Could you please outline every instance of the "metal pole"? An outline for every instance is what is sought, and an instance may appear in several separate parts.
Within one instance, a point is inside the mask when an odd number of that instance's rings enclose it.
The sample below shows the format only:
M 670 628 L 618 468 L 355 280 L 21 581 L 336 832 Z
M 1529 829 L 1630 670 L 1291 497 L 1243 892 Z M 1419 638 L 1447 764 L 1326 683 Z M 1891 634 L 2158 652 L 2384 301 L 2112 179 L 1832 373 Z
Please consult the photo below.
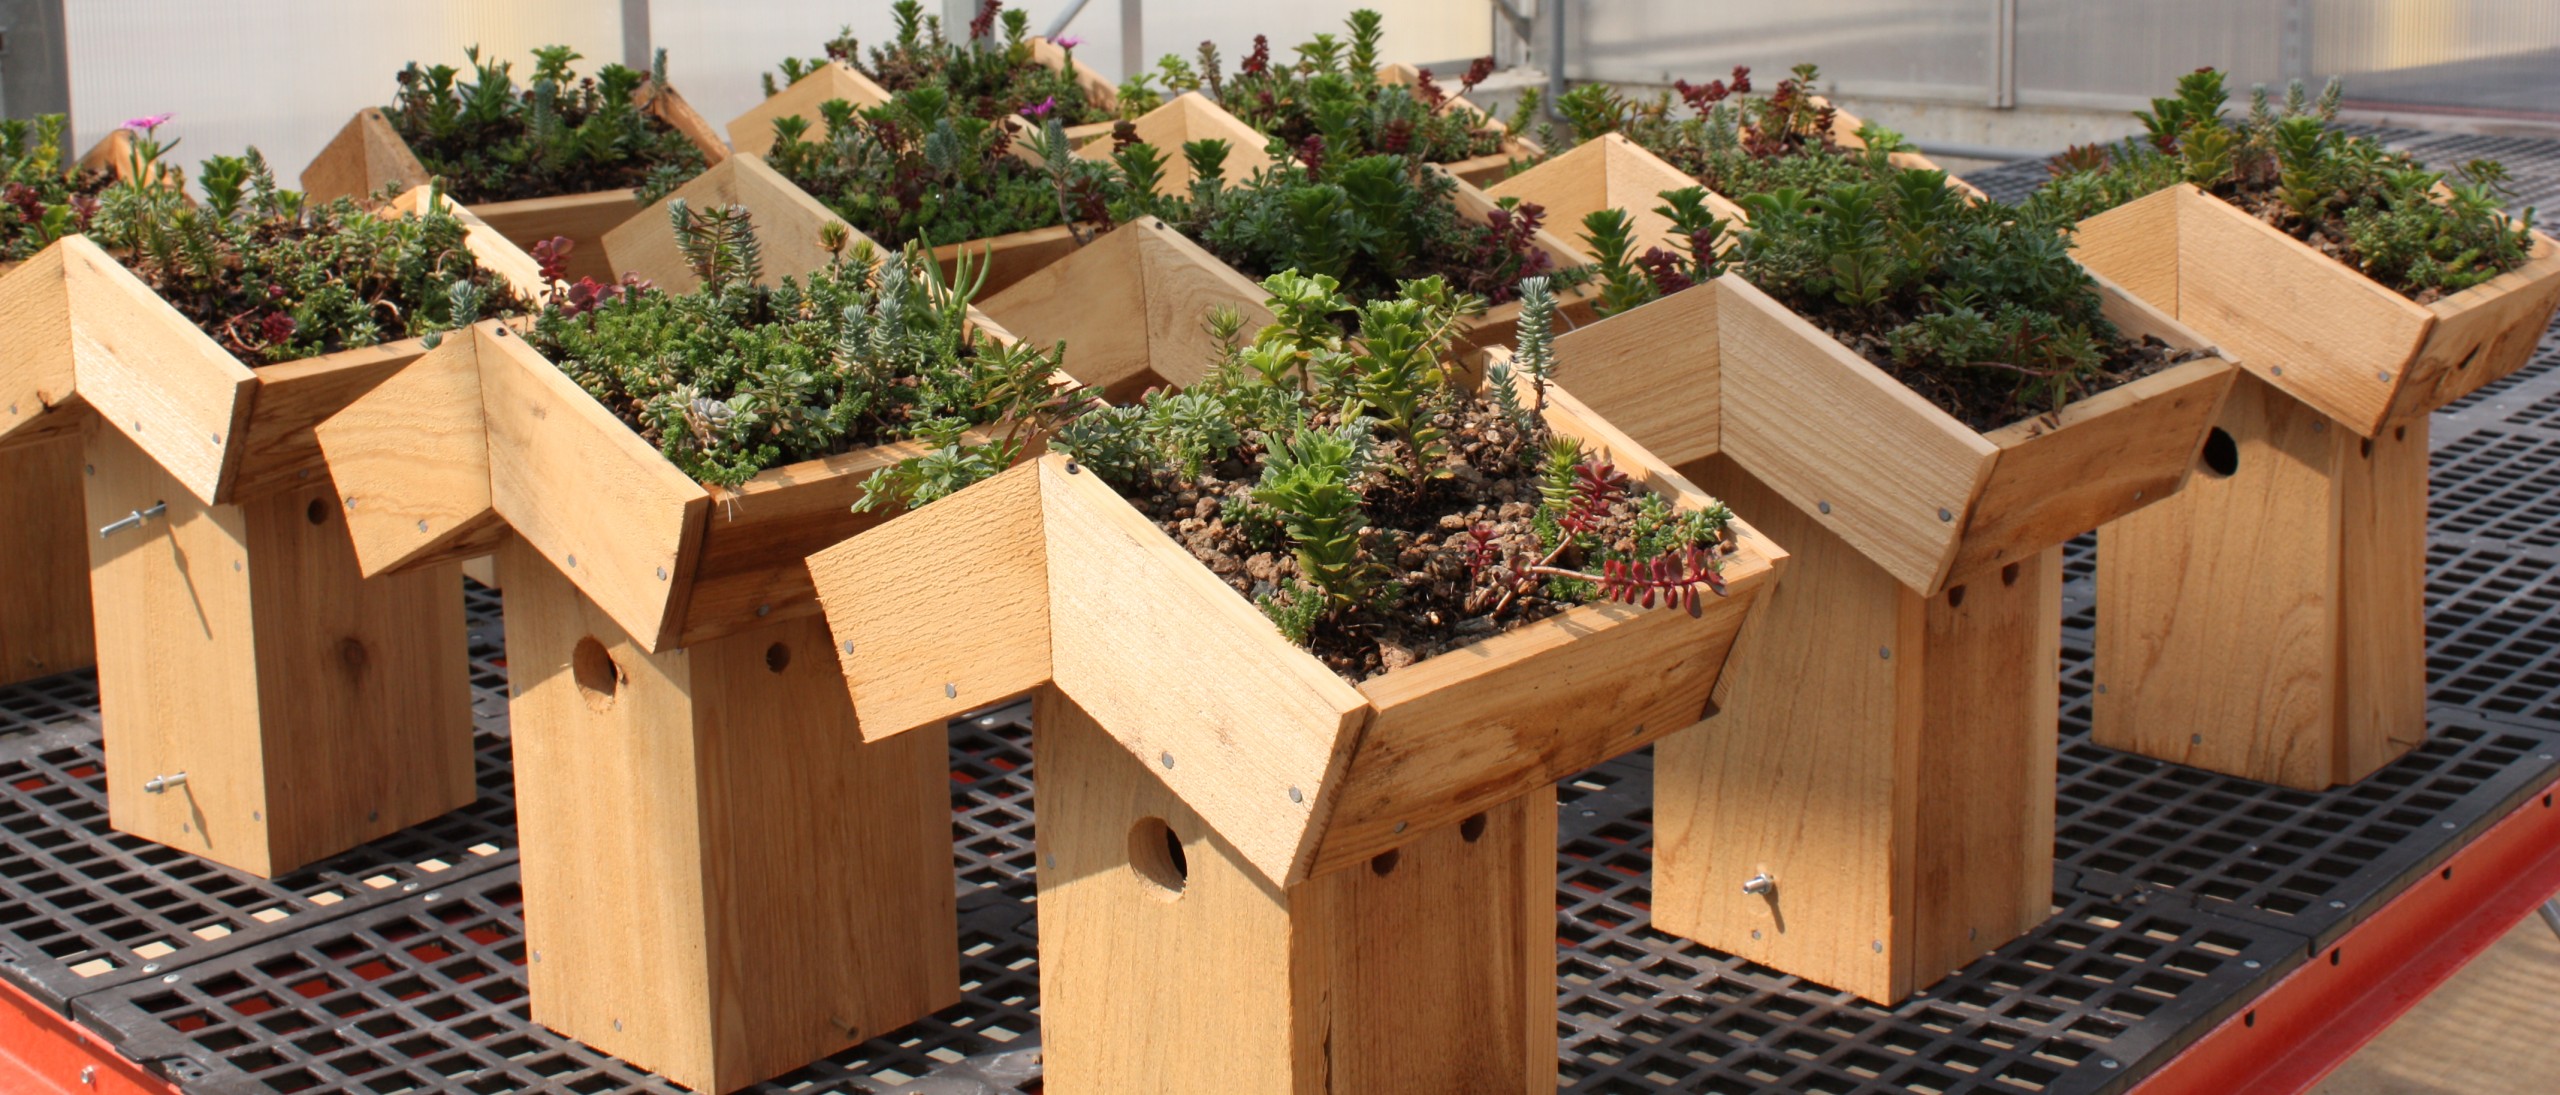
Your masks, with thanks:
M 1040 37 L 1054 41 L 1072 22 L 1086 6 L 1089 0 L 1074 0 L 1064 9 L 1042 33 Z
M 1548 69 L 1548 82 L 1546 112 L 1549 117 L 1561 121 L 1562 117 L 1557 109 L 1567 89 L 1566 14 L 1566 0 L 1540 0 L 1540 14 L 1546 18 L 1547 44 L 1545 63 Z
M 1143 0 L 1119 0 L 1122 61 L 1122 75 L 1124 79 L 1144 72 L 1147 67 L 1143 38 Z
M 2016 42 L 2017 0 L 1994 0 L 1991 51 L 1991 74 L 1988 105 L 1996 109 L 2014 109 L 2016 105 Z
M 623 63 L 628 67 L 645 73 L 651 70 L 654 53 L 651 36 L 649 0 L 621 0 L 623 55 Z
M 2542 903 L 2538 908 L 2538 912 L 2544 921 L 2556 934 L 2560 934 L 2560 897 L 2555 897 Z

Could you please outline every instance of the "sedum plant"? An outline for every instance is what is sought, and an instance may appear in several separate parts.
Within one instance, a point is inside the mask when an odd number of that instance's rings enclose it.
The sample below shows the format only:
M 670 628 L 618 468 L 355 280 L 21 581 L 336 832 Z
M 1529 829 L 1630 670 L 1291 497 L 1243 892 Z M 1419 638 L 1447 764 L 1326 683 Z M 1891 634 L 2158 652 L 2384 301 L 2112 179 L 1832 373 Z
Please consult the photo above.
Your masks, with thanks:
M 98 209 L 98 197 L 114 182 L 111 172 L 79 169 L 70 162 L 64 142 L 68 132 L 67 116 L 56 114 L 31 119 L 0 120 L 0 263 L 23 261 L 61 237 L 86 230 Z
M 564 45 L 534 49 L 535 65 L 528 84 L 517 86 L 510 61 L 483 61 L 477 46 L 467 51 L 472 80 L 454 66 L 409 64 L 398 75 L 399 91 L 385 114 L 428 171 L 439 178 L 456 199 L 470 204 L 638 188 L 644 204 L 652 202 L 705 168 L 704 156 L 688 137 L 632 101 L 635 93 L 666 84 L 666 51 L 660 50 L 649 73 L 610 63 L 581 78 L 570 67 L 581 55 Z
M 397 194 L 386 191 L 370 204 L 342 198 L 313 206 L 298 192 L 280 187 L 259 150 L 208 158 L 200 169 L 201 205 L 186 201 L 180 169 L 161 161 L 169 147 L 155 133 L 165 115 L 135 120 L 132 157 L 120 181 L 101 192 L 89 233 L 164 299 L 245 363 L 275 363 L 436 333 L 485 318 L 509 314 L 525 305 L 502 279 L 478 265 L 466 245 L 466 226 L 443 208 L 390 216 L 380 208 Z
M 694 292 L 673 295 L 631 278 L 616 286 L 561 284 L 559 265 L 547 260 L 545 274 L 554 284 L 528 341 L 687 474 L 708 485 L 733 488 L 769 468 L 899 440 L 924 439 L 935 453 L 873 477 L 867 504 L 921 504 L 995 473 L 1018 457 L 1034 429 L 1065 406 L 1051 388 L 1064 348 L 1047 352 L 998 342 L 971 328 L 968 300 L 975 287 L 967 264 L 947 283 L 938 265 L 914 249 L 879 257 L 837 227 L 820 239 L 833 256 L 826 268 L 770 286 L 761 284 L 761 251 L 744 207 L 695 209 L 678 199 L 669 208 L 681 252 L 703 285 Z
M 1899 170 L 1876 182 L 1841 182 L 1813 195 L 1787 188 L 1742 199 L 1750 217 L 1727 260 L 1734 271 L 1970 426 L 1983 432 L 2059 408 L 2071 400 L 2156 370 L 2177 358 L 2155 340 L 2129 341 L 2103 315 L 2095 281 L 2070 257 L 2068 235 L 2048 214 L 1967 198 L 1947 187 L 1943 171 Z
M 1285 635 L 1355 682 L 1578 604 L 1603 599 L 1691 607 L 1718 591 L 1727 510 L 1680 510 L 1548 428 L 1541 413 L 1553 360 L 1554 296 L 1539 278 L 1523 284 L 1520 352 L 1481 392 L 1455 386 L 1450 368 L 1459 319 L 1471 302 L 1436 277 L 1409 281 L 1391 295 L 1357 305 L 1330 276 L 1284 271 L 1263 280 L 1275 321 L 1245 341 L 1235 312 L 1220 313 L 1211 326 L 1228 348 L 1207 378 L 1178 395 L 1152 391 L 1139 404 L 1091 410 L 1062 427 L 1050 444 L 1102 478 L 1240 593 L 1252 599 Z
M 869 237 L 889 246 L 947 244 L 1066 224 L 1082 238 L 1141 216 L 1183 217 L 1183 202 L 1155 193 L 1167 165 L 1163 152 L 1137 140 L 1126 122 L 1115 131 L 1109 163 L 1073 157 L 1063 124 L 1054 111 L 1035 106 L 1027 114 L 1039 134 L 1029 157 L 1016 147 L 1017 136 L 1006 121 L 961 113 L 944 89 L 925 85 L 899 92 L 887 104 L 860 110 L 842 99 L 820 105 L 825 137 L 811 141 L 808 120 L 797 116 L 776 119 L 777 140 L 767 156 L 776 169 Z M 1186 155 L 1224 157 L 1224 142 L 1196 142 Z
M 1585 215 L 1583 237 L 1594 258 L 1593 271 L 1600 288 L 1594 307 L 1604 318 L 1715 278 L 1723 272 L 1722 254 L 1729 224 L 1706 207 L 1706 192 L 1700 186 L 1660 192 L 1665 203 L 1653 210 L 1669 220 L 1683 242 L 1677 252 L 1649 245 L 1641 255 L 1634 252 L 1633 221 L 1626 211 L 1608 207 Z
M 2512 221 L 2501 212 L 2507 172 L 2497 161 L 2473 160 L 2452 176 L 2424 169 L 2413 157 L 2332 129 L 2342 89 L 2334 79 L 2314 102 L 2296 80 L 2279 108 L 2262 85 L 2254 89 L 2246 118 L 2227 118 L 2223 74 L 2205 67 L 2180 78 L 2175 97 L 2153 99 L 2151 110 L 2136 112 L 2147 133 L 2116 144 L 2072 148 L 2050 165 L 2055 178 L 2032 201 L 2070 223 L 2183 181 L 2206 190 L 2420 304 L 2492 279 L 2523 264 L 2532 251 L 2530 208 Z
M 1055 43 L 1067 53 L 1067 63 L 1054 71 L 1036 61 L 1028 34 L 1028 12 L 1004 8 L 999 0 L 981 0 L 962 40 L 949 39 L 939 17 L 927 15 L 921 0 L 899 0 L 891 6 L 897 32 L 888 44 L 864 53 L 849 27 L 824 44 L 822 57 L 784 59 L 777 72 L 763 75 L 763 91 L 767 98 L 833 60 L 855 67 L 892 93 L 927 87 L 940 90 L 959 115 L 994 120 L 1037 106 L 1069 126 L 1111 121 L 1113 115 L 1100 104 L 1090 102 L 1073 74 L 1074 37 L 1062 37 Z
M 1203 42 L 1194 61 L 1170 54 L 1160 60 L 1156 74 L 1137 73 L 1120 88 L 1120 111 L 1128 118 L 1147 112 L 1173 95 L 1196 90 L 1259 131 L 1295 149 L 1316 138 L 1333 156 L 1347 159 L 1373 154 L 1408 155 L 1441 164 L 1501 152 L 1503 132 L 1486 116 L 1457 103 L 1426 69 L 1413 88 L 1389 84 L 1379 78 L 1383 16 L 1364 8 L 1349 15 L 1347 39 L 1323 32 L 1297 48 L 1294 63 L 1274 63 L 1267 36 L 1256 35 L 1254 48 L 1233 73 L 1224 72 L 1215 45 Z M 1473 62 L 1461 79 L 1461 96 L 1494 72 L 1491 56 Z
M 1584 268 L 1559 269 L 1535 241 L 1544 213 L 1535 203 L 1505 203 L 1480 224 L 1461 216 L 1454 200 L 1459 183 L 1413 154 L 1377 154 L 1338 159 L 1319 136 L 1293 150 L 1294 157 L 1231 187 L 1222 176 L 1204 173 L 1187 210 L 1189 233 L 1208 249 L 1252 277 L 1293 269 L 1331 278 L 1355 299 L 1385 299 L 1411 278 L 1438 278 L 1460 291 L 1498 303 L 1510 300 L 1523 277 L 1546 276 L 1571 285 L 1588 277 Z
M 1576 143 L 1614 132 L 1651 151 L 1717 193 L 1734 199 L 1784 188 L 1810 192 L 1841 181 L 1879 180 L 1895 171 L 1888 154 L 1908 149 L 1902 135 L 1869 122 L 1856 132 L 1863 149 L 1842 145 L 1834 134 L 1836 110 L 1815 97 L 1819 68 L 1800 64 L 1766 96 L 1755 96 L 1748 66 L 1737 66 L 1728 78 L 1697 85 L 1683 81 L 1649 99 L 1631 98 L 1602 84 L 1575 87 L 1557 100 L 1557 111 Z

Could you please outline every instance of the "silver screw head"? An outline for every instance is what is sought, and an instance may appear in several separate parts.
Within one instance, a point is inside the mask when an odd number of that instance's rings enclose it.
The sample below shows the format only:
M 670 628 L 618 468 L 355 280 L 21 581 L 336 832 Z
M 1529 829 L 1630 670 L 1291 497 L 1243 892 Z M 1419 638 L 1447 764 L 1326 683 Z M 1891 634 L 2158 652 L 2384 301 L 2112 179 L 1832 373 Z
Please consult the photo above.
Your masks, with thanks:
M 1889 647 L 1880 647 L 1879 651 L 1880 659 L 1889 660 L 1892 655 Z
M 1880 939 L 1871 941 L 1871 948 L 1874 953 L 1882 953 L 1884 949 Z
M 566 557 L 566 563 L 569 568 L 574 568 L 578 565 L 576 556 L 571 554 Z
M 1826 500 L 1822 500 L 1817 502 L 1818 511 L 1823 514 L 1829 514 L 1832 508 L 1830 503 Z
M 1760 872 L 1745 881 L 1741 887 L 1743 893 L 1747 895 L 1762 896 L 1775 894 L 1776 882 L 1774 878 L 1765 872 Z
M 1160 762 L 1163 767 L 1169 770 L 1175 767 L 1175 757 L 1169 752 L 1163 752 L 1160 756 Z
M 1409 822 L 1399 821 L 1395 826 L 1393 832 L 1397 834 L 1402 834 L 1407 830 Z
M 956 682 L 946 682 L 946 698 L 951 698 L 956 699 L 957 692 L 956 687 Z
M 1938 511 L 1939 519 L 1943 522 L 1952 522 L 1953 515 L 1950 509 L 1942 507 Z
M 1293 786 L 1288 789 L 1288 796 L 1291 802 L 1296 803 L 1302 803 L 1304 799 L 1302 790 L 1297 787 Z
M 854 653 L 855 645 L 853 641 L 848 640 L 841 644 L 843 653 L 850 655 Z
M 428 523 L 425 519 L 421 519 L 416 522 L 417 532 L 424 533 L 428 531 Z
M 758 606 L 755 614 L 759 617 L 764 617 L 770 614 L 772 607 L 770 604 L 763 604 Z
M 2261 968 L 2261 962 L 2254 959 L 2245 959 L 2242 964 L 2244 968 L 2253 969 Z

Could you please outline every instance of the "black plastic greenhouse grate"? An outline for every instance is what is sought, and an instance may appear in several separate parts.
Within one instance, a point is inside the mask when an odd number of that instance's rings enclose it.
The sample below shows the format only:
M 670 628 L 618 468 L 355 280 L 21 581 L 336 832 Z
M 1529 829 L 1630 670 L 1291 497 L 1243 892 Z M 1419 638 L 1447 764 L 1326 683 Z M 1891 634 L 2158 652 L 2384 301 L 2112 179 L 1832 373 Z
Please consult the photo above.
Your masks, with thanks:
M 211 956 L 300 932 L 312 924 L 408 897 L 446 880 L 485 871 L 513 859 L 515 825 L 509 747 L 503 729 L 505 679 L 494 595 L 473 589 L 470 626 L 475 693 L 475 771 L 480 797 L 474 804 L 273 880 L 260 879 L 109 828 L 94 676 L 84 670 L 0 691 L 0 855 L 0 975 L 65 1011 L 71 997 L 137 981 Z

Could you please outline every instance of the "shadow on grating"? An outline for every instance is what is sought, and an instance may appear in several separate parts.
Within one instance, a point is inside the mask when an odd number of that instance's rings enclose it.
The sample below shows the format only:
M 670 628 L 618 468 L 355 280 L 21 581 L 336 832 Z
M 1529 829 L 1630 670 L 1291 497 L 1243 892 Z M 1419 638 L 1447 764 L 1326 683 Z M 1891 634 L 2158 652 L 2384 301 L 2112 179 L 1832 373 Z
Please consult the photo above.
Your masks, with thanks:
M 110 828 L 94 676 L 86 670 L 0 690 L 0 863 L 0 974 L 58 1009 L 75 996 L 154 977 L 215 955 L 293 934 L 315 923 L 412 896 L 423 889 L 511 861 L 515 838 L 510 758 L 503 723 L 505 685 L 493 595 L 475 590 L 470 626 L 476 714 L 475 766 L 480 798 L 472 805 L 273 880 L 260 879 Z

